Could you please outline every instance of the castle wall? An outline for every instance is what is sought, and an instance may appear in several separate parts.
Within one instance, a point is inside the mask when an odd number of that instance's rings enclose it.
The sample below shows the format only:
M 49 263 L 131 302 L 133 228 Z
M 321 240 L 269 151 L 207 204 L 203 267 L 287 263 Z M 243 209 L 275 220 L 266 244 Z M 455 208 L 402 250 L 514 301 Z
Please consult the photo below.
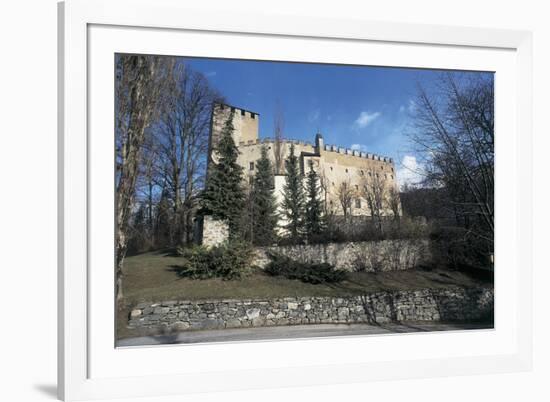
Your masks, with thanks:
M 366 182 L 372 179 L 375 175 L 379 175 L 379 179 L 387 189 L 393 188 L 397 185 L 394 164 L 387 157 L 385 160 L 373 159 L 374 155 L 368 154 L 361 156 L 360 152 L 341 148 L 334 150 L 332 146 L 328 145 L 320 149 L 320 157 L 311 157 L 311 159 L 318 159 L 319 167 L 318 171 L 327 193 L 327 205 L 337 216 L 344 213 L 339 199 L 340 187 L 344 182 L 349 187 L 353 195 L 353 200 L 351 204 L 351 214 L 355 216 L 360 215 L 371 215 L 366 200 L 362 194 L 362 190 Z M 383 211 L 383 215 L 391 215 L 392 211 L 388 207 Z
M 320 177 L 322 198 L 331 212 L 337 215 L 343 215 L 343 209 L 339 199 L 340 187 L 344 182 L 348 185 L 353 195 L 350 211 L 351 215 L 358 216 L 371 215 L 367 202 L 362 193 L 365 182 L 376 176 L 383 182 L 386 189 L 395 188 L 397 181 L 393 160 L 372 154 L 324 144 L 322 136 L 318 135 L 315 140 L 315 144 L 309 142 L 290 140 L 285 140 L 282 145 L 281 159 L 284 160 L 289 154 L 291 144 L 294 144 L 295 154 L 300 158 L 301 170 L 304 175 L 309 171 L 309 161 L 313 162 L 314 168 Z M 233 138 L 240 152 L 237 163 L 244 168 L 244 181 L 249 185 L 255 173 L 257 161 L 261 158 L 261 150 L 264 145 L 270 159 L 275 167 L 275 141 L 271 139 L 259 139 L 258 127 L 259 123 L 259 114 L 227 105 L 217 104 L 213 108 L 212 131 L 209 155 L 214 156 L 213 151 L 226 121 L 232 110 L 234 110 L 233 120 L 234 130 Z M 275 194 L 278 202 L 282 201 L 282 193 L 284 185 L 284 176 L 276 178 Z M 383 215 L 391 215 L 392 211 L 389 207 L 383 211 Z M 284 175 L 284 161 L 279 172 Z
M 340 187 L 342 183 L 347 183 L 353 194 L 353 199 L 351 207 L 351 216 L 371 216 L 366 200 L 362 194 L 362 189 L 366 181 L 378 174 L 380 179 L 388 189 L 397 186 L 394 163 L 388 158 L 373 159 L 373 155 L 366 155 L 361 157 L 360 153 L 340 148 L 333 151 L 322 148 L 319 155 L 315 155 L 317 148 L 313 144 L 300 141 L 286 141 L 283 145 L 283 159 L 287 157 L 290 151 L 290 145 L 294 142 L 295 154 L 301 158 L 302 173 L 306 174 L 309 170 L 309 160 L 313 162 L 314 169 L 320 176 L 323 200 L 334 214 L 343 216 L 343 210 L 339 199 Z M 273 164 L 275 160 L 275 143 L 271 140 L 258 140 L 251 143 L 240 142 L 238 146 L 240 154 L 238 160 L 239 165 L 243 167 L 246 182 L 250 183 L 255 173 L 257 160 L 261 158 L 261 148 L 265 146 L 269 157 Z M 281 202 L 284 183 L 284 179 L 282 175 L 279 180 L 276 180 L 275 193 L 277 200 Z M 391 215 L 393 211 L 388 207 L 383 211 L 383 215 Z
M 267 151 L 268 157 L 272 162 L 273 166 L 275 165 L 275 142 L 271 140 L 257 140 L 251 143 L 242 142 L 237 143 L 240 154 L 238 160 L 239 165 L 243 167 L 248 182 L 248 177 L 252 177 L 254 175 L 256 168 L 256 162 L 260 159 L 262 146 L 265 146 Z M 295 151 L 295 155 L 300 156 L 302 152 L 309 153 L 315 152 L 315 147 L 311 144 L 296 141 L 294 143 Z M 282 145 L 281 155 L 283 160 L 281 173 L 284 173 L 284 160 L 290 153 L 291 141 L 285 141 Z M 250 162 L 254 163 L 253 170 L 251 168 Z

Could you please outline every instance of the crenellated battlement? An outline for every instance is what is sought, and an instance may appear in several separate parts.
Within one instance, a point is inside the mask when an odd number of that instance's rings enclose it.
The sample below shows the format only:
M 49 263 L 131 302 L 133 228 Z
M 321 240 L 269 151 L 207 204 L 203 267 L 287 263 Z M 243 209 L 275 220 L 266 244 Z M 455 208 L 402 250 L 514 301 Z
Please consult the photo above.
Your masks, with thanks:
M 241 141 L 237 144 L 239 148 L 240 147 L 254 146 L 260 144 L 273 144 L 277 141 L 273 138 L 267 137 L 260 139 L 245 141 Z M 313 143 L 309 141 L 296 140 L 290 139 L 286 139 L 281 142 L 284 144 L 291 144 L 298 145 L 304 147 L 314 147 Z
M 339 147 L 335 145 L 328 145 L 328 144 L 324 146 L 324 152 L 333 152 L 341 154 L 347 155 L 373 160 L 390 163 L 393 163 L 393 158 L 381 156 L 376 154 L 366 152 L 347 148 Z
M 273 144 L 277 141 L 272 137 L 259 138 L 258 127 L 259 129 L 259 113 L 254 112 L 249 110 L 222 103 L 215 103 L 213 106 L 213 134 L 216 138 L 228 116 L 233 112 L 233 122 L 235 130 L 234 137 L 237 146 L 241 148 L 245 147 L 256 146 L 260 144 Z M 352 157 L 359 158 L 388 163 L 393 163 L 392 158 L 376 155 L 376 154 L 334 145 L 324 144 L 322 133 L 316 133 L 315 142 L 291 139 L 285 139 L 282 143 L 291 144 L 305 148 L 313 148 L 317 153 L 324 152 L 331 152 Z
M 340 147 L 336 145 L 329 145 L 327 144 L 322 147 L 323 152 L 331 152 L 366 159 L 389 163 L 393 163 L 393 158 L 381 156 L 376 154 L 366 152 L 348 148 Z M 277 141 L 273 138 L 269 137 L 264 137 L 266 138 L 246 141 L 240 141 L 237 145 L 241 147 L 255 146 L 261 144 L 272 145 Z M 283 144 L 292 144 L 307 147 L 316 147 L 313 143 L 309 141 L 296 140 L 290 139 L 283 140 Z
M 214 103 L 214 108 L 219 110 L 222 111 L 228 110 L 233 112 L 237 115 L 239 115 L 243 117 L 247 117 L 252 119 L 256 119 L 259 118 L 259 113 L 251 111 L 241 108 L 226 104 L 222 103 Z

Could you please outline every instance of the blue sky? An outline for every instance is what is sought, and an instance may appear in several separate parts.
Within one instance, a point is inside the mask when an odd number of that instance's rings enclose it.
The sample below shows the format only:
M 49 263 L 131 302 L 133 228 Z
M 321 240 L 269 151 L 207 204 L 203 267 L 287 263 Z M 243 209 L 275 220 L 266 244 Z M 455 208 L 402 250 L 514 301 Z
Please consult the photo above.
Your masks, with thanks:
M 429 89 L 435 85 L 441 71 L 415 69 L 317 64 L 211 59 L 185 58 L 186 62 L 196 70 L 202 72 L 216 89 L 234 106 L 260 113 L 260 137 L 273 137 L 273 116 L 278 104 L 282 110 L 285 122 L 284 129 L 285 138 L 313 141 L 316 132 L 321 131 L 326 143 L 363 150 L 385 156 L 393 157 L 399 169 L 404 167 L 410 170 L 415 166 L 400 166 L 401 164 L 414 165 L 416 160 L 407 136 L 411 129 L 411 115 L 418 83 Z M 402 177 L 408 174 L 402 171 Z

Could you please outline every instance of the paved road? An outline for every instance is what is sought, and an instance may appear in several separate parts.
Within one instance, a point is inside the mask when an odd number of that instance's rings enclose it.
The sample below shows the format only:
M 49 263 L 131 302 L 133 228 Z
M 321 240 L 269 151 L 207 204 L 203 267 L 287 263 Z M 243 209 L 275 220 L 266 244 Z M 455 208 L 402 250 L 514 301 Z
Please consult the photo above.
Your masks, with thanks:
M 325 324 L 270 327 L 244 328 L 217 330 L 191 331 L 182 332 L 166 335 L 147 336 L 122 339 L 117 342 L 117 347 L 126 347 L 150 345 L 203 343 L 204 342 L 223 342 L 267 340 L 295 338 L 331 337 L 338 336 L 387 334 L 420 332 L 477 329 L 487 329 L 493 326 L 489 324 L 476 324 L 411 322 L 396 324 L 385 324 L 378 326 L 366 324 Z

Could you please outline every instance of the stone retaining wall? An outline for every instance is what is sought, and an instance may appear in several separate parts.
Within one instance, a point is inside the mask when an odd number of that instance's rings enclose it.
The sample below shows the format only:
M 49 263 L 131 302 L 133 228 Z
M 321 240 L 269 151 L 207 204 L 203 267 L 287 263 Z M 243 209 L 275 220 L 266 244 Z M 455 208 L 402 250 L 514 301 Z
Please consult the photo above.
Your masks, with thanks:
M 285 246 L 257 248 L 253 264 L 263 268 L 269 263 L 268 253 L 280 254 L 301 262 L 313 262 L 317 263 L 326 262 L 340 269 L 351 271 L 360 270 L 370 272 L 392 271 L 409 269 L 420 265 L 429 263 L 431 259 L 429 241 L 424 239 L 414 240 L 391 240 L 360 242 L 332 243 L 305 245 Z
M 283 325 L 295 325 L 333 323 L 381 323 L 393 321 L 434 321 L 473 320 L 492 317 L 493 311 L 493 288 L 455 288 L 373 293 L 362 296 L 352 296 L 336 298 L 328 297 L 294 297 L 258 300 L 215 300 L 193 301 L 170 301 L 153 304 L 141 303 L 131 311 L 128 327 L 148 329 L 169 328 L 175 330 L 198 330 Z
M 207 215 L 203 217 L 202 225 L 201 244 L 207 247 L 217 246 L 221 244 L 226 241 L 229 235 L 229 229 L 228 224 L 224 221 L 216 219 L 211 216 Z

